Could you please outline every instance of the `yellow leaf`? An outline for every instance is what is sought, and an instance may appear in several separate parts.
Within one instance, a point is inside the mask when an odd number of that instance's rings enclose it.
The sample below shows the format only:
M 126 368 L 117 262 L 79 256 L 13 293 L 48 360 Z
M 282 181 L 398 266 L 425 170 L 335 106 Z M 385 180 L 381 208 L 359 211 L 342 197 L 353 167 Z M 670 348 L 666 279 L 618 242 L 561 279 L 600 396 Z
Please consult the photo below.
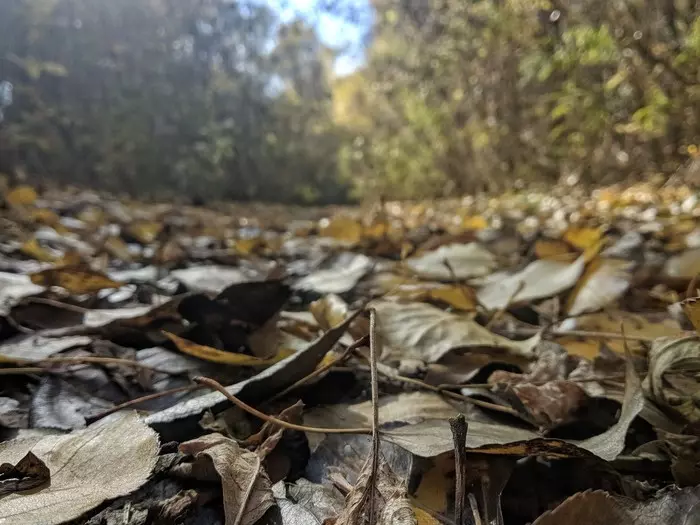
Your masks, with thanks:
M 169 332 L 163 331 L 164 335 L 170 339 L 175 344 L 178 349 L 184 353 L 207 361 L 236 366 L 264 366 L 271 365 L 291 355 L 294 352 L 287 349 L 282 349 L 275 357 L 268 359 L 262 359 L 249 355 L 224 351 L 207 346 L 198 344 L 175 335 Z
M 112 256 L 123 261 L 127 262 L 132 260 L 132 256 L 125 242 L 121 238 L 117 237 L 111 237 L 106 239 L 103 245 L 104 250 Z
M 24 243 L 20 248 L 20 251 L 24 254 L 37 260 L 43 262 L 54 262 L 56 258 L 52 255 L 44 248 L 39 244 L 36 238 L 32 238 Z
M 576 259 L 578 255 L 572 251 L 568 244 L 560 240 L 540 239 L 535 242 L 534 248 L 534 252 L 538 259 L 542 259 L 553 260 L 565 262 L 572 262 Z
M 327 222 L 323 220 L 319 233 L 322 237 L 329 237 L 351 244 L 358 244 L 362 239 L 364 229 L 361 223 L 353 219 L 345 217 L 338 217 Z
M 259 237 L 252 237 L 254 238 L 240 239 L 236 240 L 234 248 L 236 252 L 240 255 L 249 255 L 255 252 L 260 249 L 264 245 L 264 241 Z
M 162 223 L 151 221 L 141 221 L 137 222 L 134 222 L 129 225 L 127 229 L 128 233 L 132 235 L 136 239 L 143 244 L 148 244 L 153 242 L 161 231 L 163 227 Z
M 476 311 L 476 300 L 475 295 L 472 290 L 466 287 L 460 287 L 456 285 L 454 286 L 442 286 L 430 289 L 428 295 L 430 299 L 443 302 L 458 310 L 467 311 Z
M 34 222 L 52 227 L 58 224 L 60 220 L 59 216 L 53 211 L 49 209 L 45 208 L 35 208 L 29 212 L 29 218 Z
M 439 525 L 440 523 L 438 520 L 423 510 L 419 508 L 414 506 L 413 509 L 416 520 L 417 525 Z
M 9 204 L 14 205 L 26 206 L 34 203 L 38 197 L 37 193 L 31 186 L 25 185 L 20 185 L 12 189 L 6 194 L 5 199 Z
M 77 217 L 79 220 L 93 226 L 98 226 L 104 224 L 105 220 L 105 215 L 102 209 L 95 206 L 88 206 L 77 215 Z
M 463 218 L 462 225 L 462 229 L 473 230 L 482 230 L 488 227 L 488 223 L 484 217 L 480 216 L 468 216 Z
M 30 276 L 31 280 L 34 284 L 45 286 L 59 286 L 74 294 L 83 294 L 95 292 L 104 289 L 121 287 L 124 283 L 118 282 L 113 280 L 101 273 L 93 270 L 85 266 L 65 266 L 45 270 L 35 273 Z
M 56 262 L 56 266 L 62 267 L 67 266 L 78 266 L 84 264 L 84 261 L 80 253 L 75 250 L 69 250 L 64 253 L 64 255 Z
M 563 239 L 571 245 L 578 249 L 583 251 L 595 245 L 601 241 L 603 234 L 603 228 L 571 227 L 569 227 L 564 234 Z

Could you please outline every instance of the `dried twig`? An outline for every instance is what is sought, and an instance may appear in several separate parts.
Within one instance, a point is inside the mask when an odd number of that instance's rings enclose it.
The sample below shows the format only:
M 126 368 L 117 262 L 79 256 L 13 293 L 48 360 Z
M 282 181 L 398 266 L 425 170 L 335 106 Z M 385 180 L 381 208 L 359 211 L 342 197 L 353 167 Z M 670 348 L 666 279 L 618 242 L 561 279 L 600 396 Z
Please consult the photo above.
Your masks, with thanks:
M 466 441 L 468 429 L 468 425 L 463 414 L 459 414 L 458 416 L 449 420 L 453 438 L 455 451 L 455 521 L 457 525 L 463 525 L 465 521 L 466 485 Z
M 275 424 L 287 429 L 305 432 L 335 434 L 372 434 L 372 429 L 364 427 L 356 428 L 323 428 L 311 427 L 290 423 L 265 414 L 252 407 L 228 392 L 225 387 L 213 379 L 199 376 L 193 378 L 193 382 L 203 385 L 219 392 L 225 396 L 228 400 L 243 410 L 256 417 L 272 424 Z
M 202 385 L 186 385 L 188 386 L 179 387 L 150 394 L 124 402 L 109 409 L 90 417 L 86 417 L 86 422 L 91 423 L 108 416 L 118 411 L 144 402 L 174 394 L 184 392 L 189 392 L 204 388 Z

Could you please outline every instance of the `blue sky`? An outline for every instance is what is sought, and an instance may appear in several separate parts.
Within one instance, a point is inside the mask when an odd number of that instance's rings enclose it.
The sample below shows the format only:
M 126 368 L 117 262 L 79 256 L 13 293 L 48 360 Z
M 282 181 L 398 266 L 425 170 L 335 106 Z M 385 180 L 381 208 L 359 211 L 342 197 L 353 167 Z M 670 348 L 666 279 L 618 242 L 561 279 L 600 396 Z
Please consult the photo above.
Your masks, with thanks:
M 320 37 L 325 44 L 341 50 L 341 54 L 336 62 L 336 71 L 339 75 L 350 73 L 363 63 L 364 58 L 362 40 L 364 34 L 371 21 L 372 12 L 368 0 L 337 0 L 336 3 L 339 9 L 352 9 L 358 16 L 356 23 L 349 22 L 345 17 L 331 15 L 319 7 L 320 0 L 268 0 L 268 4 L 272 6 L 280 12 L 283 19 L 287 20 L 300 15 L 307 19 L 317 28 Z

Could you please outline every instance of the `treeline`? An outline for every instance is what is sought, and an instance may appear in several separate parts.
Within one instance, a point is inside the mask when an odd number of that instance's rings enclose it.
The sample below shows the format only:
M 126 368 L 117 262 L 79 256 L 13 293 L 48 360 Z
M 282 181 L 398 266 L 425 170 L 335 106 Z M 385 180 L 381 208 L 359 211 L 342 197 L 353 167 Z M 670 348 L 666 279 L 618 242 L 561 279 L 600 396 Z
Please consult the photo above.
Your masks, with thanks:
M 365 64 L 356 72 L 338 79 L 334 73 L 335 51 L 324 45 L 311 25 L 300 19 L 285 23 L 263 2 L 151 0 L 3 0 L 0 4 L 0 79 L 14 84 L 14 99 L 0 124 L 0 171 L 21 170 L 31 177 L 153 196 L 176 193 L 204 199 L 221 198 L 313 202 L 343 201 L 354 196 L 423 197 L 511 187 L 518 181 L 556 182 L 563 176 L 598 185 L 655 174 L 674 175 L 698 154 L 700 139 L 700 7 L 695 0 L 371 0 L 372 24 L 367 29 Z M 342 15 L 342 3 L 335 3 L 335 15 Z

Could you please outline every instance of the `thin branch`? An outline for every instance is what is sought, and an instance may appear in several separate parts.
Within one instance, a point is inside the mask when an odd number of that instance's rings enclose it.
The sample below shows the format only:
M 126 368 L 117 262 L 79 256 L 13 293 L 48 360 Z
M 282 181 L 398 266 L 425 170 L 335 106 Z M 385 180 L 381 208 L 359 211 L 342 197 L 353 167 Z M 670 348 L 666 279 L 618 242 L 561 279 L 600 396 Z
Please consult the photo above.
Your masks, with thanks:
M 369 312 L 370 316 L 369 338 L 370 352 L 370 366 L 372 413 L 372 449 L 370 478 L 368 483 L 369 497 L 369 523 L 375 523 L 375 502 L 374 491 L 376 490 L 378 467 L 379 469 L 379 421 L 378 406 L 379 398 L 378 393 L 377 364 L 378 354 L 377 345 L 376 310 L 372 308 Z
M 91 423 L 108 416 L 116 412 L 144 402 L 174 394 L 184 392 L 193 392 L 204 387 L 201 385 L 186 385 L 188 386 L 179 387 L 147 395 L 127 401 L 95 415 L 86 418 L 87 423 Z
M 559 337 L 577 337 L 593 339 L 600 339 L 623 340 L 647 343 L 653 342 L 654 338 L 642 336 L 625 336 L 621 333 L 578 330 L 553 330 L 545 333 L 548 335 Z M 518 328 L 506 332 L 512 335 L 531 336 L 541 332 L 542 330 L 538 328 Z
M 372 429 L 367 427 L 353 428 L 323 428 L 311 427 L 290 423 L 265 414 L 252 407 L 228 392 L 225 387 L 218 382 L 210 378 L 199 376 L 193 378 L 193 382 L 203 385 L 224 395 L 230 402 L 252 415 L 264 421 L 275 424 L 287 429 L 305 432 L 332 434 L 363 434 L 372 435 Z

